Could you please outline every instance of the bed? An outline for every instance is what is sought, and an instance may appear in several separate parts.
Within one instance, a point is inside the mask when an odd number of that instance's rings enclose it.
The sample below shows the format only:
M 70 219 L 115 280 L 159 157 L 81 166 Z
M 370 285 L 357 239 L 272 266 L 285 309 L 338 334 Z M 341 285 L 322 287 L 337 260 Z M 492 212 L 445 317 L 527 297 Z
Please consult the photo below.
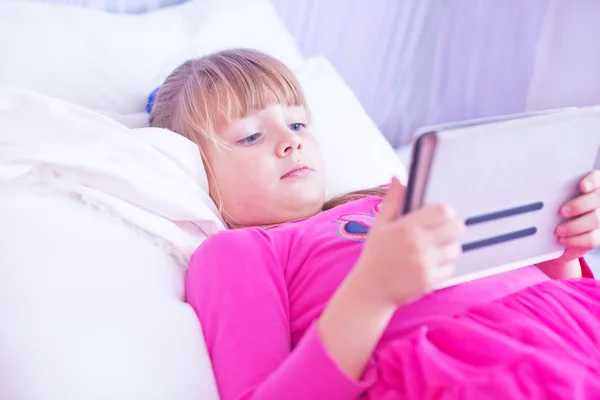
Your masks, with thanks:
M 600 11 L 592 2 L 582 1 L 567 12 L 559 1 L 507 2 L 505 6 L 468 7 L 462 0 L 445 7 L 434 1 L 410 2 L 383 1 L 361 13 L 364 2 L 333 2 L 269 0 L 160 0 L 138 1 L 52 0 L 44 2 L 0 1 L 0 225 L 0 382 L 0 399 L 218 399 L 201 329 L 193 312 L 183 301 L 183 281 L 186 263 L 193 249 L 211 234 L 225 228 L 207 194 L 206 175 L 194 144 L 147 126 L 146 98 L 181 61 L 225 47 L 252 46 L 277 56 L 293 69 L 305 90 L 315 118 L 316 135 L 324 151 L 330 195 L 386 183 L 393 175 L 406 179 L 406 170 L 394 146 L 409 144 L 414 129 L 425 124 L 532 109 L 600 103 L 600 57 L 582 45 L 570 46 L 584 30 L 587 35 L 600 32 L 593 19 Z M 356 47 L 358 38 L 368 38 L 379 45 L 361 47 L 364 53 L 336 44 L 342 39 Z M 356 28 L 330 21 L 335 14 L 342 21 L 364 22 Z M 503 35 L 507 18 L 515 23 L 514 36 Z M 490 22 L 459 26 L 451 22 L 462 19 Z M 490 34 L 465 43 L 474 31 Z M 551 41 L 556 32 L 562 32 L 563 42 Z M 550 84 L 560 71 L 562 79 Z

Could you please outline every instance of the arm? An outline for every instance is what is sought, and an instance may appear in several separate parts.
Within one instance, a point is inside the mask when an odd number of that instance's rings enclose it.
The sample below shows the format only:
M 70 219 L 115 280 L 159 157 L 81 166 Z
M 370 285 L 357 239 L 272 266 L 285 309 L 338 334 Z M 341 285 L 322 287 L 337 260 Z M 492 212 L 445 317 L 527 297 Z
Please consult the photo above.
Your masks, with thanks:
M 288 295 L 283 267 L 271 247 L 268 236 L 262 230 L 241 230 L 225 232 L 208 240 L 194 255 L 186 283 L 187 300 L 195 309 L 205 330 L 205 337 L 222 399 L 311 399 L 318 400 L 355 399 L 367 386 L 357 381 L 394 312 L 398 306 L 417 299 L 451 276 L 453 262 L 460 254 L 459 238 L 465 226 L 449 208 L 441 205 L 426 206 L 398 220 L 402 196 L 401 184 L 393 178 L 383 205 L 371 229 L 358 262 L 332 297 L 318 322 L 309 328 L 294 350 L 290 351 Z
M 416 300 L 436 285 L 451 276 L 453 261 L 459 256 L 461 249 L 458 240 L 464 229 L 464 225 L 448 207 L 437 205 L 425 207 L 399 219 L 404 191 L 397 179 L 392 179 L 382 207 L 372 227 L 358 262 L 331 299 L 320 319 L 320 331 L 325 347 L 341 368 L 353 379 L 361 376 L 364 368 L 398 306 Z
M 396 308 L 389 303 L 373 300 L 379 298 L 372 292 L 376 289 L 366 284 L 367 280 L 360 277 L 361 268 L 355 268 L 333 296 L 321 317 L 319 323 L 319 329 L 324 345 L 332 357 L 351 378 L 359 379 L 369 359 L 393 315 Z
M 217 235 L 204 243 L 192 258 L 186 284 L 186 298 L 196 312 L 203 328 L 220 394 L 223 400 L 236 399 L 355 399 L 366 386 L 346 375 L 337 365 L 325 348 L 316 325 L 311 326 L 293 352 L 290 341 L 288 295 L 282 268 L 272 251 L 267 239 L 259 233 L 240 230 Z

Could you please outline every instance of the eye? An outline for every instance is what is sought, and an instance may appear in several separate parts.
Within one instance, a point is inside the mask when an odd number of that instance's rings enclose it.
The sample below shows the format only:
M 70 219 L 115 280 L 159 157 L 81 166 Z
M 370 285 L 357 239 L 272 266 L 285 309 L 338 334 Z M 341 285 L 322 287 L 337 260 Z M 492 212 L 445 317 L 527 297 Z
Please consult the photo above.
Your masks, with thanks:
M 238 143 L 245 145 L 250 145 L 256 143 L 262 136 L 262 134 L 260 133 L 256 133 L 238 141 Z
M 289 129 L 295 132 L 301 132 L 302 130 L 306 128 L 306 124 L 302 123 L 294 123 L 289 125 L 288 124 Z

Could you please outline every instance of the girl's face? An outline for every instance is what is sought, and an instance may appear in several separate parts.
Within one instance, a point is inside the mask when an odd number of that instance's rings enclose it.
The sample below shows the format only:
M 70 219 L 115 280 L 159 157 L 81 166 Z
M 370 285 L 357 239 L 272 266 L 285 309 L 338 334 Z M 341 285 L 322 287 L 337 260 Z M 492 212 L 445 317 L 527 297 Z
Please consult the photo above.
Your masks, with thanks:
M 221 139 L 227 144 L 227 148 L 219 148 L 209 142 L 202 147 L 211 171 L 208 172 L 210 191 L 217 204 L 221 203 L 225 218 L 234 226 L 266 226 L 309 217 L 321 211 L 325 198 L 325 178 L 323 162 L 318 145 L 307 126 L 308 120 L 304 107 L 298 106 L 284 106 L 275 104 L 236 120 L 218 132 Z

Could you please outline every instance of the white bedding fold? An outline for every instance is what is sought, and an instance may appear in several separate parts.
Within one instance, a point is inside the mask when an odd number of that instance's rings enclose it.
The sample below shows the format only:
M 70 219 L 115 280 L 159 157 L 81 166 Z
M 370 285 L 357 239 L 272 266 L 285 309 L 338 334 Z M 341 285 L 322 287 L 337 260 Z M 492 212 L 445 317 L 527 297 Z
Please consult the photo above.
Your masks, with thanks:
M 225 227 L 209 195 L 206 174 L 196 145 L 184 138 L 167 130 L 152 128 L 130 129 L 100 114 L 66 102 L 21 89 L 2 87 L 0 91 L 0 184 L 7 185 L 29 182 L 41 183 L 113 214 L 150 235 L 156 240 L 170 245 L 173 254 L 186 260 L 204 237 Z

